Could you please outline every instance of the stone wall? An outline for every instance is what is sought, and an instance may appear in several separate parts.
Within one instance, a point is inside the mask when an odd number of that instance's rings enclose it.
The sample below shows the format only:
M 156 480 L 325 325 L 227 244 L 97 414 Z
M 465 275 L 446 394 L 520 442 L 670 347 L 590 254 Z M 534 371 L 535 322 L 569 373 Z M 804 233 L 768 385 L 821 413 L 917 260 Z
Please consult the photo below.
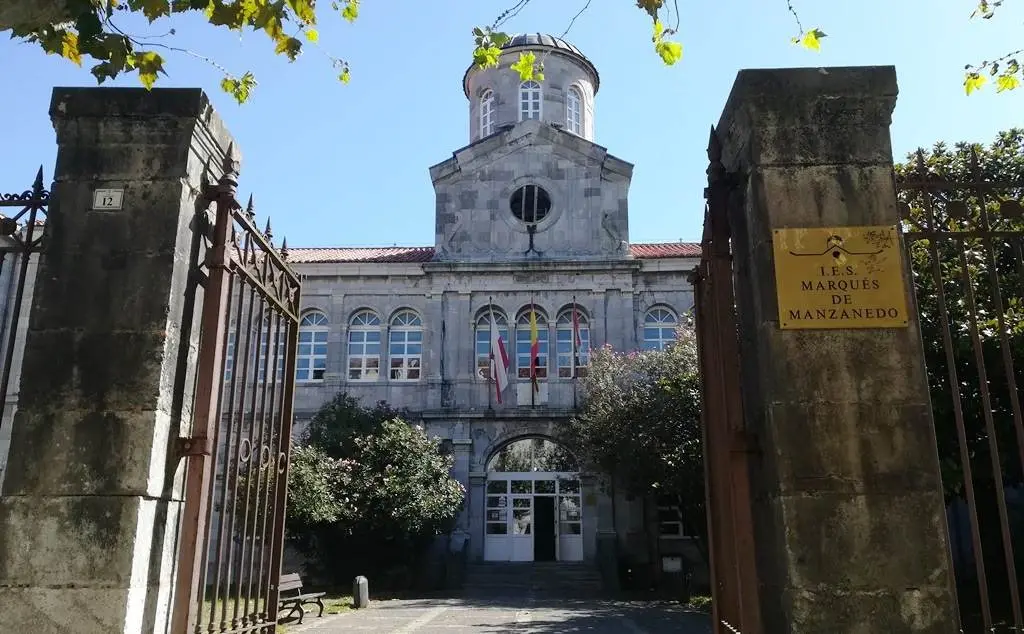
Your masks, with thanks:
M 46 251 L 40 262 L 25 343 L 18 408 L 12 428 L 10 461 L 0 497 L 0 631 L 129 633 L 166 631 L 176 566 L 176 536 L 182 499 L 180 462 L 174 454 L 174 440 L 189 429 L 199 331 L 182 325 L 195 322 L 203 301 L 188 302 L 196 236 L 191 229 L 204 176 L 214 180 L 231 139 L 200 90 L 86 89 L 55 88 L 50 112 L 57 132 L 58 156 L 46 233 Z M 99 188 L 122 188 L 125 200 L 120 210 L 93 210 L 93 192 Z

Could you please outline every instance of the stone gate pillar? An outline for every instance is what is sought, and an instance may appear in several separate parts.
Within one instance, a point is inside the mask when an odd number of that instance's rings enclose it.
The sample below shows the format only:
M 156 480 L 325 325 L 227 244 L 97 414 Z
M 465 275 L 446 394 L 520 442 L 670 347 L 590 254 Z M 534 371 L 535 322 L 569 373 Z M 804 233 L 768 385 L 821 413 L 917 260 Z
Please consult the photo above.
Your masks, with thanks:
M 898 221 L 889 126 L 898 90 L 892 67 L 744 70 L 738 75 L 717 130 L 725 168 L 736 175 L 738 192 L 729 211 L 733 237 L 735 286 L 746 425 L 760 450 L 751 467 L 755 499 L 754 518 L 764 632 L 773 634 L 920 633 L 958 632 L 940 477 L 920 335 L 906 261 L 894 269 L 897 282 L 902 274 L 904 312 L 886 327 L 799 328 L 780 321 L 773 239 L 776 230 L 896 225 Z M 843 296 L 839 306 L 862 308 L 856 295 Z M 810 238 L 798 247 L 808 253 L 825 248 Z
M 166 633 L 173 580 L 183 464 L 176 456 L 175 441 L 189 426 L 202 299 L 189 303 L 194 243 L 193 225 L 204 169 L 215 183 L 231 139 L 200 90 L 87 89 L 56 88 L 50 112 L 57 133 L 58 155 L 44 253 L 39 266 L 24 352 L 18 410 L 13 426 L 9 464 L 0 499 L 0 632 Z

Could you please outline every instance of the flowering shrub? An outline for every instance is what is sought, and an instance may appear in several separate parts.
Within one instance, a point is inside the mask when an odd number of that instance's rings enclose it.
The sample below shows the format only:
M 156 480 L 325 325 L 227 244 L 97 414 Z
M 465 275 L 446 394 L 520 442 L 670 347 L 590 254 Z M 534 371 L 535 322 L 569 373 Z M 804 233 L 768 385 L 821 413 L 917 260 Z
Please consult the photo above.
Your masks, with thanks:
M 704 478 L 700 410 L 701 396 L 695 333 L 690 325 L 678 328 L 676 341 L 663 350 L 617 352 L 607 345 L 592 353 L 588 375 L 580 380 L 583 396 L 580 413 L 571 420 L 563 434 L 563 442 L 575 448 L 581 460 L 592 469 L 611 475 L 616 485 L 637 496 L 666 495 L 677 499 L 686 533 L 700 538 L 707 532 L 704 511 Z

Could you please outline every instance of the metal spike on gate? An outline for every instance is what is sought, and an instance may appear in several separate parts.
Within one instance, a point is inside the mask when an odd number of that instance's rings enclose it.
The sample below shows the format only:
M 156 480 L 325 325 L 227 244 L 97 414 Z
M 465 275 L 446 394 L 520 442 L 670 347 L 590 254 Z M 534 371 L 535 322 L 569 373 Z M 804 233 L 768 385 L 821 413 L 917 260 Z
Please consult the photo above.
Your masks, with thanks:
M 33 198 L 40 198 L 44 192 L 43 175 L 43 167 L 41 164 L 36 175 L 33 185 Z
M 272 235 L 271 222 L 268 216 L 266 223 L 264 231 L 264 235 L 268 241 L 272 241 Z
M 253 221 L 255 217 L 254 204 L 253 194 L 250 193 L 247 203 L 245 212 L 249 219 Z
M 239 171 L 239 163 L 235 156 L 234 142 L 230 142 L 222 162 L 222 167 L 223 173 L 218 183 L 218 188 L 221 194 L 232 199 L 236 196 L 237 192 Z
M 287 261 L 288 257 L 287 237 L 284 237 L 280 251 L 280 253 L 282 260 Z

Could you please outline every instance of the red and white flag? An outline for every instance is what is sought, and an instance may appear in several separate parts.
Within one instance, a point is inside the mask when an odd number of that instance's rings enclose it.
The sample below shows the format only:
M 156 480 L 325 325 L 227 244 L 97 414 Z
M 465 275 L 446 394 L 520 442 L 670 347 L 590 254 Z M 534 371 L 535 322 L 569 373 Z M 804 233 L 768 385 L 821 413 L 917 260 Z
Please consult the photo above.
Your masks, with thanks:
M 490 316 L 491 377 L 495 382 L 496 395 L 498 404 L 502 404 L 502 393 L 507 389 L 509 382 L 508 372 L 510 364 L 505 345 L 494 319 L 493 311 L 492 309 Z

